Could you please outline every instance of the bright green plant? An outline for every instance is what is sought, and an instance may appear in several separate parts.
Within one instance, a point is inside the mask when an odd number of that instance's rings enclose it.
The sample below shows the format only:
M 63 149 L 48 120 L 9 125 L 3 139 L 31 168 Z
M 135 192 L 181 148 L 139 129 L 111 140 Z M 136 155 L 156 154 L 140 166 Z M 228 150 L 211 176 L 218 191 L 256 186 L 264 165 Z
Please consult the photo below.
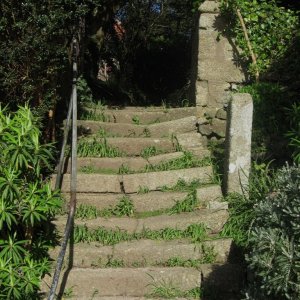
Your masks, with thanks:
M 242 55 L 249 64 L 252 74 L 257 72 L 264 73 L 285 54 L 296 35 L 299 22 L 296 13 L 292 11 L 279 6 L 275 0 L 222 0 L 221 11 L 229 20 L 227 29 L 235 36 L 237 44 L 242 50 Z M 257 59 L 256 67 L 251 60 L 251 55 L 239 20 L 237 14 L 237 9 L 239 9 L 244 20 L 252 47 Z
M 0 299 L 36 299 L 41 277 L 49 270 L 49 261 L 47 257 L 47 250 L 51 244 L 47 235 L 49 224 L 61 202 L 56 192 L 52 192 L 50 184 L 45 182 L 43 176 L 45 170 L 49 170 L 52 159 L 53 146 L 40 144 L 40 133 L 36 124 L 36 120 L 27 106 L 21 107 L 15 114 L 9 114 L 0 107 L 0 226 Z
M 79 141 L 78 146 L 77 153 L 78 157 L 117 157 L 122 156 L 122 154 L 120 150 L 114 147 L 109 145 L 106 138 L 102 138 L 101 140 L 97 140 L 95 137 L 92 141 L 82 140 Z
M 244 188 L 245 193 L 243 195 L 239 194 L 229 194 L 226 198 L 229 204 L 229 210 L 230 216 L 221 233 L 221 236 L 226 237 L 232 237 L 237 245 L 241 246 L 245 249 L 248 245 L 249 241 L 249 231 L 256 215 L 254 208 L 260 200 L 265 198 L 274 184 L 273 177 L 274 175 L 272 170 L 270 170 L 269 166 L 264 164 L 259 165 L 254 163 L 249 179 L 249 186 Z
M 287 112 L 290 122 L 290 129 L 286 135 L 290 139 L 289 144 L 290 146 L 293 150 L 293 157 L 295 161 L 295 162 L 300 163 L 300 104 L 298 103 L 294 103 L 291 107 L 291 108 L 287 110 Z
M 163 152 L 163 151 L 154 146 L 151 146 L 147 147 L 141 150 L 140 156 L 146 159 L 152 156 L 159 155 L 157 154 L 162 154 Z
M 265 197 L 261 198 L 256 204 L 255 211 L 256 218 L 250 232 L 250 251 L 247 260 L 255 278 L 250 294 L 256 299 L 283 299 L 300 299 L 300 228 L 299 224 L 300 206 L 300 166 L 293 166 L 287 166 L 279 170 L 275 178 L 273 187 Z

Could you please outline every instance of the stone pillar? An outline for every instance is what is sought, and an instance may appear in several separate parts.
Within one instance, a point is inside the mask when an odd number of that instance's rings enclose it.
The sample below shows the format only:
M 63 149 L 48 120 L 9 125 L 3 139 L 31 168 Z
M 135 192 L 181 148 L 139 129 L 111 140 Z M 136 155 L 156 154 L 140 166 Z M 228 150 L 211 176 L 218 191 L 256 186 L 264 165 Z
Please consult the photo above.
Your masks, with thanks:
M 196 100 L 197 114 L 199 118 L 204 118 L 209 119 L 210 129 L 212 132 L 211 136 L 219 136 L 221 124 L 225 133 L 226 124 L 222 121 L 227 117 L 225 116 L 219 121 L 212 122 L 214 118 L 218 119 L 217 112 L 225 106 L 229 101 L 231 92 L 236 86 L 245 81 L 246 77 L 239 57 L 239 52 L 232 39 L 228 36 L 224 35 L 225 21 L 220 15 L 219 5 L 219 1 L 211 0 L 207 0 L 199 7 L 200 16 L 198 32 L 199 32 L 198 63 L 197 79 L 195 84 L 196 88 Z M 207 127 L 202 130 L 207 131 Z
M 244 93 L 240 93 L 238 94 L 233 94 L 229 106 L 226 136 L 226 152 L 225 173 L 224 190 L 225 194 L 232 193 L 230 192 L 243 193 L 243 187 L 248 186 L 248 181 L 251 165 L 251 141 L 252 127 L 253 107 L 253 103 L 251 95 Z

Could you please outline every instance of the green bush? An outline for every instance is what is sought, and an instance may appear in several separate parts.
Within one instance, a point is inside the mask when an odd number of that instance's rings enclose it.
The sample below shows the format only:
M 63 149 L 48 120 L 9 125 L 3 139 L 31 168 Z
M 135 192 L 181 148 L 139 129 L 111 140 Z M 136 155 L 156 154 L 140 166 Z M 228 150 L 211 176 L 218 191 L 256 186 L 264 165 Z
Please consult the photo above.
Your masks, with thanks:
M 10 114 L 4 109 L 0 108 L 0 230 L 0 299 L 35 299 L 39 286 L 41 278 L 49 269 L 49 260 L 47 256 L 47 250 L 52 242 L 49 238 L 49 223 L 55 212 L 60 206 L 61 201 L 56 192 L 52 192 L 50 184 L 45 182 L 43 175 L 45 171 L 49 170 L 52 157 L 53 146 L 39 144 L 40 133 L 36 124 L 37 120 L 32 114 L 28 107 L 20 107 L 16 113 Z
M 269 161 L 270 159 L 279 158 L 288 154 L 287 147 L 288 141 L 286 134 L 290 128 L 288 119 L 283 107 L 289 107 L 289 99 L 287 95 L 286 88 L 277 83 L 262 82 L 260 83 L 255 83 L 241 88 L 239 91 L 251 94 L 253 101 L 254 108 L 253 121 L 252 148 L 252 156 L 254 160 L 265 160 Z
M 287 109 L 287 113 L 290 121 L 290 129 L 287 133 L 286 135 L 290 140 L 289 145 L 293 150 L 293 156 L 294 160 L 298 163 L 300 163 L 300 105 L 299 103 L 295 103 L 290 107 L 292 108 Z
M 286 299 L 300 299 L 300 225 L 299 221 L 300 213 L 300 166 L 287 166 L 279 170 L 274 182 L 274 189 L 270 191 L 266 197 L 260 199 L 255 208 L 255 221 L 250 232 L 250 254 L 246 257 L 254 276 L 253 286 L 249 294 L 254 299 Z
M 299 20 L 296 12 L 279 6 L 275 0 L 222 0 L 221 11 L 227 17 L 229 21 L 227 29 L 234 35 L 238 46 L 242 49 L 242 55 L 249 64 L 249 69 L 252 74 L 256 73 L 256 68 L 252 63 L 250 54 L 242 28 L 237 16 L 236 9 L 240 9 L 241 15 L 243 16 L 253 50 L 257 58 L 257 68 L 260 73 L 266 73 L 272 65 L 284 56 L 295 37 L 299 26 Z

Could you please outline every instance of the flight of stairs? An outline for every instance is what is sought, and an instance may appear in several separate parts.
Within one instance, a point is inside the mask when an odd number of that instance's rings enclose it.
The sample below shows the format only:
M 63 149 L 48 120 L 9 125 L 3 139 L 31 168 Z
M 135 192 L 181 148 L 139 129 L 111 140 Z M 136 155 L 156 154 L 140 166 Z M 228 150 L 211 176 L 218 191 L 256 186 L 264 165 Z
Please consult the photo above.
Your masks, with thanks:
M 78 120 L 79 135 L 79 155 L 91 155 L 95 157 L 78 157 L 77 198 L 78 213 L 75 222 L 75 236 L 69 247 L 58 293 L 60 298 L 83 299 L 132 299 L 155 298 L 188 299 L 192 298 L 211 299 L 237 299 L 243 275 L 240 265 L 231 260 L 232 252 L 232 240 L 220 238 L 218 234 L 228 218 L 227 203 L 223 201 L 221 189 L 215 178 L 205 141 L 197 131 L 196 108 L 148 108 L 130 107 L 122 109 L 87 110 L 88 115 L 98 115 L 101 121 Z M 66 158 L 62 190 L 67 202 L 69 198 L 70 164 Z M 97 147 L 100 143 L 106 147 L 98 152 L 111 157 L 98 157 L 88 149 L 88 143 Z M 54 221 L 58 232 L 63 232 L 67 216 L 63 214 Z M 46 277 L 44 284 L 44 291 L 50 282 L 52 278 Z M 52 257 L 57 258 L 58 247 L 51 252 Z M 193 161 L 190 165 L 182 163 L 185 157 L 186 161 Z

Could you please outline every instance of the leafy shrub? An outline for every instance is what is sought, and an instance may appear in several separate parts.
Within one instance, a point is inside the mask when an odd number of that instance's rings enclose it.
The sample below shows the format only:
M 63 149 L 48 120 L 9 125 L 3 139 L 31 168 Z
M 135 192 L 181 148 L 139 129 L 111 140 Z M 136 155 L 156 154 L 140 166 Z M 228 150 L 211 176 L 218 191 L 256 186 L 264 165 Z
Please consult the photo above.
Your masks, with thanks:
M 32 114 L 28 107 L 20 107 L 16 113 L 8 114 L 4 109 L 0 108 L 0 226 L 0 299 L 35 299 L 41 278 L 49 269 L 49 261 L 47 257 L 47 250 L 51 243 L 47 238 L 49 223 L 60 203 L 57 193 L 51 191 L 50 184 L 44 182 L 43 172 L 50 167 L 53 149 L 52 145 L 41 145 L 39 141 L 40 134 L 36 124 L 37 120 Z
M 253 99 L 254 108 L 253 123 L 252 152 L 252 156 L 255 160 L 259 159 L 268 160 L 281 157 L 288 154 L 287 147 L 288 139 L 286 138 L 286 134 L 289 130 L 289 123 L 287 119 L 287 115 L 284 111 L 283 107 L 287 107 L 290 105 L 286 90 L 284 87 L 277 83 L 263 82 L 259 83 L 255 83 L 241 88 L 240 92 L 250 93 Z
M 237 45 L 242 49 L 242 55 L 249 64 L 253 75 L 256 71 L 256 67 L 250 61 L 250 54 L 244 34 L 236 13 L 236 9 L 240 9 L 242 15 L 249 35 L 249 37 L 253 50 L 257 57 L 257 68 L 260 73 L 264 73 L 269 69 L 271 65 L 282 57 L 288 49 L 296 34 L 299 23 L 298 15 L 293 11 L 278 6 L 275 0 L 222 0 L 221 10 L 225 16 L 229 19 L 228 29 L 236 38 Z
M 261 199 L 264 199 L 269 192 L 273 185 L 273 177 L 274 175 L 272 170 L 270 170 L 269 165 L 263 164 L 258 164 L 254 163 L 249 178 L 249 186 L 244 187 L 244 194 L 229 194 L 226 198 L 229 204 L 229 212 L 230 216 L 221 233 L 222 236 L 232 237 L 237 245 L 241 247 L 245 251 L 249 245 L 249 230 L 256 216 L 254 208 Z
M 256 218 L 250 233 L 250 247 L 251 251 L 247 258 L 251 269 L 254 274 L 255 281 L 250 294 L 255 299 L 267 299 L 268 295 L 272 299 L 300 299 L 300 227 L 299 223 L 300 209 L 300 166 L 291 166 L 286 166 L 279 171 L 275 179 L 275 188 L 264 198 L 260 199 L 255 209 Z
M 298 103 L 294 103 L 291 107 L 291 108 L 287 110 L 290 122 L 290 127 L 291 127 L 287 134 L 286 134 L 290 139 L 289 145 L 293 148 L 293 156 L 294 160 L 298 163 L 300 163 L 300 104 Z

